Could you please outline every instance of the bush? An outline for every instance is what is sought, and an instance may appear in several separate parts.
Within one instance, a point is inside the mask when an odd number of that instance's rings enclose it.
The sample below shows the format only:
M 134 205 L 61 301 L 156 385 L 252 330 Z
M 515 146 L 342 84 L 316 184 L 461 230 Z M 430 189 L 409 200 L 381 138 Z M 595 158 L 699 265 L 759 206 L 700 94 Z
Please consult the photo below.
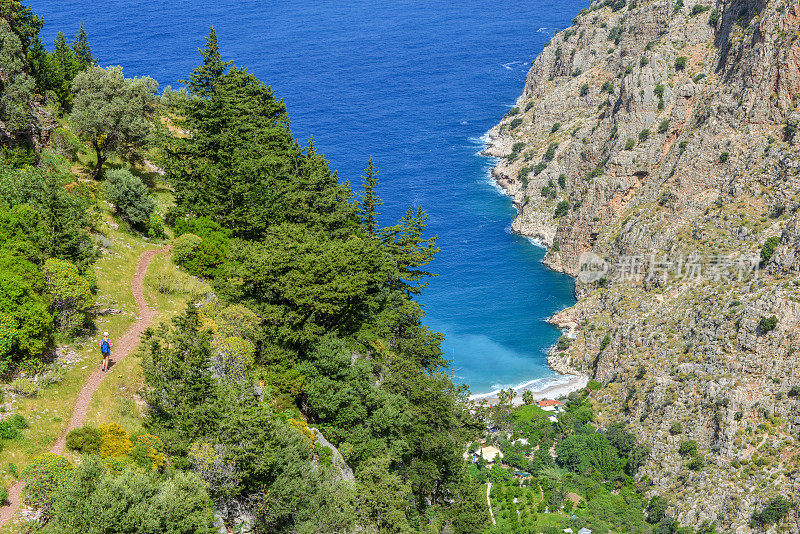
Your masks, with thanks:
M 25 418 L 21 414 L 16 414 L 1 421 L 0 422 L 0 439 L 15 439 L 20 436 L 21 430 L 28 429 L 28 424 Z
M 588 95 L 589 91 L 589 85 L 585 82 L 580 88 L 580 89 L 579 93 L 581 97 L 584 97 Z
M 679 56 L 681 57 L 676 58 L 675 62 L 674 67 L 676 71 L 681 71 L 685 69 L 687 64 L 688 59 L 684 56 Z
M 683 456 L 693 456 L 697 454 L 698 450 L 698 445 L 696 441 L 692 440 L 682 441 L 679 447 L 679 454 Z
M 566 350 L 571 344 L 571 340 L 565 336 L 561 335 L 563 336 L 560 336 L 557 342 L 557 346 L 558 350 Z
M 635 147 L 635 143 L 634 139 L 630 138 L 628 138 L 625 144 L 624 150 L 631 150 Z
M 137 177 L 132 174 L 129 169 L 116 169 L 106 173 L 103 189 L 107 199 L 114 205 L 117 212 L 134 227 L 143 228 L 149 220 L 155 206 L 155 202 L 149 195 L 146 185 Z
M 648 129 L 645 129 L 641 130 L 638 137 L 640 142 L 644 142 L 645 141 L 649 138 L 650 134 L 650 130 Z
M 520 113 L 520 108 L 515 106 L 516 107 L 511 108 L 508 113 L 508 116 L 512 116 L 516 115 Z
M 541 161 L 534 166 L 533 172 L 535 176 L 539 174 L 547 167 L 547 163 L 543 161 Z
M 611 338 L 607 333 L 601 341 L 600 346 L 600 350 L 603 351 L 611 342 Z
M 521 151 L 524 148 L 525 144 L 524 142 L 516 142 L 512 147 L 512 153 L 517 153 Z
M 665 120 L 662 120 L 658 128 L 658 133 L 662 133 L 660 134 L 666 133 L 669 127 L 669 125 L 670 121 L 667 119 L 663 119 Z
M 565 189 L 566 185 L 566 175 L 561 173 L 558 177 L 558 185 L 563 189 Z
M 723 164 L 727 162 L 729 158 L 729 153 L 727 152 L 723 152 L 722 154 L 721 152 L 719 159 L 719 163 Z
M 668 502 L 664 497 L 658 496 L 653 496 L 650 500 L 646 508 L 647 514 L 647 522 L 654 524 L 660 523 L 665 516 L 668 506 Z
M 164 239 L 166 236 L 164 228 L 164 222 L 162 218 L 153 211 L 150 216 L 147 226 L 147 232 L 148 236 L 152 239 Z
M 670 434 L 673 435 L 677 435 L 682 433 L 683 431 L 681 422 L 673 422 L 669 430 Z
M 130 455 L 138 466 L 156 471 L 160 471 L 164 466 L 166 462 L 164 444 L 162 440 L 156 436 L 149 434 L 145 434 L 138 437 Z
M 545 161 L 550 161 L 554 158 L 555 154 L 555 152 L 559 146 L 558 143 L 551 143 L 548 147 L 543 157 Z
M 569 212 L 570 206 L 569 202 L 566 200 L 561 200 L 557 205 L 554 213 L 554 217 L 558 218 L 564 216 Z
M 99 454 L 102 440 L 102 433 L 98 428 L 88 425 L 69 432 L 66 437 L 66 447 L 83 454 Z
M 37 384 L 31 380 L 26 378 L 17 378 L 10 383 L 9 389 L 13 392 L 21 396 L 31 398 L 36 397 L 39 392 L 39 388 Z
M 551 134 L 556 132 L 560 129 L 561 125 L 561 123 L 557 122 L 555 123 L 554 123 L 551 129 Z
M 717 9 L 713 9 L 710 14 L 708 19 L 709 25 L 714 26 L 716 26 L 719 19 L 719 12 Z
M 64 487 L 75 468 L 67 459 L 52 453 L 45 453 L 33 458 L 29 465 L 23 470 L 22 475 L 26 483 L 24 490 L 24 502 L 29 505 L 41 509 L 47 516 L 60 489 Z
M 665 88 L 663 84 L 657 84 L 654 88 L 653 92 L 659 99 L 663 98 Z
M 202 241 L 200 237 L 191 233 L 184 233 L 174 240 L 172 248 L 174 262 L 179 265 L 185 265 L 193 256 L 196 250 Z
M 514 118 L 509 124 L 509 128 L 513 130 L 520 126 L 523 122 L 523 118 Z
M 696 4 L 692 7 L 691 14 L 692 17 L 710 10 L 712 6 Z
M 606 92 L 604 93 L 612 94 L 614 93 L 614 89 L 613 84 L 609 81 L 605 81 L 601 87 L 601 92 Z
M 790 397 L 800 396 L 800 385 L 795 385 L 790 388 L 788 395 Z
M 774 315 L 770 317 L 761 317 L 758 324 L 758 330 L 761 335 L 765 334 L 775 329 L 778 323 L 778 318 Z
M 81 275 L 77 267 L 71 262 L 50 257 L 45 263 L 43 269 L 47 289 L 52 297 L 51 309 L 55 312 L 56 325 L 60 331 L 73 335 L 78 333 L 84 326 L 87 320 L 87 315 L 94 301 L 92 293 L 92 283 Z
M 704 460 L 699 456 L 694 456 L 687 464 L 688 468 L 693 471 L 697 471 L 701 470 L 704 466 Z
M 101 434 L 101 442 L 99 450 L 99 455 L 104 458 L 111 457 L 121 457 L 129 455 L 133 447 L 133 445 L 126 431 L 119 425 L 115 423 L 111 423 L 99 426 Z
M 770 260 L 774 253 L 775 249 L 780 242 L 780 238 L 778 236 L 774 236 L 767 239 L 762 247 L 760 254 L 761 254 L 762 264 L 766 264 Z
M 590 379 L 587 384 L 587 388 L 593 391 L 597 391 L 602 389 L 602 384 L 598 381 L 594 379 Z
M 779 522 L 794 506 L 792 502 L 781 496 L 777 496 L 770 500 L 761 512 L 753 512 L 751 519 L 751 524 L 755 527 L 759 526 L 763 527 L 769 525 Z
M 8 490 L 4 487 L 0 487 L 0 505 L 4 505 L 9 503 L 9 497 Z

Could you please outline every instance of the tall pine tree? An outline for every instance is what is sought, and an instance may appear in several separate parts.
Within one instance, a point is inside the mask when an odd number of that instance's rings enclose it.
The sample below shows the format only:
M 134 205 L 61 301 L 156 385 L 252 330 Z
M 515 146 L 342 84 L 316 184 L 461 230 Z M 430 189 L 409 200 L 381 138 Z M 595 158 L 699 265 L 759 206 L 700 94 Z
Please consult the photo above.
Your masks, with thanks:
M 368 236 L 373 237 L 376 235 L 377 225 L 378 206 L 382 205 L 382 202 L 376 191 L 378 183 L 378 170 L 375 166 L 371 157 L 368 166 L 365 170 L 366 176 L 361 175 L 364 191 L 359 195 L 358 212 L 362 221 L 362 225 Z
M 96 64 L 96 61 L 92 54 L 90 46 L 88 42 L 88 35 L 81 20 L 79 31 L 72 45 L 72 49 L 79 65 L 79 69 L 83 70 Z
M 205 48 L 197 48 L 203 60 L 203 64 L 193 70 L 188 83 L 191 93 L 195 96 L 203 98 L 208 98 L 213 91 L 215 85 L 225 73 L 227 69 L 233 62 L 231 61 L 222 61 L 215 29 L 212 25 L 209 36 L 205 38 L 206 44 Z

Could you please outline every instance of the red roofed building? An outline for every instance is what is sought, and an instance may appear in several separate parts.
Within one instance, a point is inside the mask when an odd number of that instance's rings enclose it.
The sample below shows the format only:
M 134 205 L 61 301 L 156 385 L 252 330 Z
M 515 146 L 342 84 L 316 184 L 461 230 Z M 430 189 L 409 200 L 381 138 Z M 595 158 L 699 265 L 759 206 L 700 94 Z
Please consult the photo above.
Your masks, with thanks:
M 552 411 L 559 412 L 563 410 L 563 403 L 557 400 L 544 399 L 544 400 L 537 401 L 538 406 L 545 411 Z

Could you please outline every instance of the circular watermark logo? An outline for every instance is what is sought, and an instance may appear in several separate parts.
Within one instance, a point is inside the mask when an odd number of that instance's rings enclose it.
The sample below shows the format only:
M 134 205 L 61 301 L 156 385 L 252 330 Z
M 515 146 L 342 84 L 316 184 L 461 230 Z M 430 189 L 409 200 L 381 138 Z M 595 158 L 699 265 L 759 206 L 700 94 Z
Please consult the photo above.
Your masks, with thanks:
M 610 267 L 608 262 L 603 258 L 592 252 L 586 251 L 579 258 L 579 270 L 577 278 L 583 283 L 590 283 L 595 282 L 605 277 L 608 272 Z

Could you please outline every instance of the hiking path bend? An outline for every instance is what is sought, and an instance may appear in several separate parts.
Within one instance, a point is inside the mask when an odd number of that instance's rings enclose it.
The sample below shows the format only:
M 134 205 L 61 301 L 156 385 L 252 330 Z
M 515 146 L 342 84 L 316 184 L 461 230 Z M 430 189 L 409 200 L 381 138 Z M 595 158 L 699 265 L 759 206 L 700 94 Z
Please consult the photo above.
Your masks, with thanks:
M 140 255 L 134 276 L 131 282 L 131 287 L 138 309 L 138 317 L 135 323 L 124 333 L 122 337 L 114 342 L 112 352 L 112 367 L 128 355 L 137 347 L 142 333 L 151 325 L 157 314 L 155 310 L 148 305 L 143 293 L 143 281 L 149 265 L 155 255 L 167 251 L 170 247 L 148 250 Z M 65 448 L 66 436 L 71 430 L 81 427 L 87 415 L 90 403 L 95 392 L 107 374 L 100 369 L 100 360 L 98 359 L 96 368 L 91 374 L 76 398 L 69 423 L 49 452 L 57 454 L 62 454 Z M 0 509 L 0 526 L 5 525 L 13 516 L 20 507 L 23 485 L 18 479 L 8 489 L 8 504 Z

